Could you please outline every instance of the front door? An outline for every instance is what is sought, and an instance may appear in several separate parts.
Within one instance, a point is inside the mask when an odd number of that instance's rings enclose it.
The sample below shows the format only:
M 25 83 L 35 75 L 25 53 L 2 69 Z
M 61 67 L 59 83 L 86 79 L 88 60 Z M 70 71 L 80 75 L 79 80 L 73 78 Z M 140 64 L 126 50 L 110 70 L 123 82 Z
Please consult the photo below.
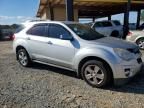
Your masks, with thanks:
M 62 35 L 71 36 L 70 32 L 62 26 L 57 24 L 49 24 L 48 31 L 48 44 L 47 42 L 48 46 L 47 49 L 44 51 L 46 51 L 45 56 L 47 56 L 47 60 L 48 59 L 50 63 L 55 64 L 61 66 L 67 67 L 68 68 L 72 68 L 73 59 L 75 54 L 74 40 L 67 40 L 61 39 L 61 37 Z

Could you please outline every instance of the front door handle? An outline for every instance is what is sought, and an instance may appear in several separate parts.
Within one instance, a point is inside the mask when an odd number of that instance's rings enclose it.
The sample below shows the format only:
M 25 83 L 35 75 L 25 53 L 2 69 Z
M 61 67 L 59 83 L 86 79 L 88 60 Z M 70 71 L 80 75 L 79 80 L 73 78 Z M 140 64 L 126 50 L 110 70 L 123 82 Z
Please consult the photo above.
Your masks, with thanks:
M 51 45 L 54 44 L 50 41 L 49 41 L 46 43 Z

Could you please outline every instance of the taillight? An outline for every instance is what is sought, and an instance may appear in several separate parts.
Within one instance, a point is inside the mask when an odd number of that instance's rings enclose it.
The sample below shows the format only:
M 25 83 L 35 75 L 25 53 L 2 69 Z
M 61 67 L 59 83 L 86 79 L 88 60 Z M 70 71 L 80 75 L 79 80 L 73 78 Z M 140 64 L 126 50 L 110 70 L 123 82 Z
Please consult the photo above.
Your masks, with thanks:
M 16 39 L 15 38 L 15 35 L 13 33 L 12 40 Z
M 129 31 L 127 36 L 132 36 L 132 32 Z

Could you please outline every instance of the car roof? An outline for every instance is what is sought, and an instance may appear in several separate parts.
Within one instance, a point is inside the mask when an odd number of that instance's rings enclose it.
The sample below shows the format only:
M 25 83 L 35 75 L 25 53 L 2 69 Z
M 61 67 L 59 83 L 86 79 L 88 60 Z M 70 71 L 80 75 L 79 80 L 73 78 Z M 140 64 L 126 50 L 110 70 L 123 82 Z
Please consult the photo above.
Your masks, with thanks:
M 68 21 L 58 21 L 44 20 L 37 20 L 33 21 L 27 21 L 23 23 L 22 24 L 26 26 L 33 25 L 41 23 L 41 24 L 44 23 L 51 23 L 64 24 L 78 24 L 78 22 Z
M 118 20 L 102 20 L 100 21 L 94 21 L 97 22 L 111 22 L 116 21 L 121 22 Z

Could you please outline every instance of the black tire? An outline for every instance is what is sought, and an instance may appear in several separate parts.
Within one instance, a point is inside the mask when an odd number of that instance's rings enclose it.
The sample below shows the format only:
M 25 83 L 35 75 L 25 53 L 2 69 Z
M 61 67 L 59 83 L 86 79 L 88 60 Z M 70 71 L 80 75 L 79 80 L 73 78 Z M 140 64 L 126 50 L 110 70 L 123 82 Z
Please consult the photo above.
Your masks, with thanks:
M 94 60 L 90 60 L 88 61 L 83 65 L 81 69 L 82 77 L 90 86 L 100 88 L 106 87 L 111 81 L 112 79 L 111 71 L 110 73 L 109 68 L 107 71 L 106 68 L 103 63 L 104 62 Z M 90 73 L 92 72 L 88 72 L 87 69 L 91 67 L 89 66 L 94 66 L 92 65 L 96 66 L 98 66 L 93 68 L 97 68 L 95 72 L 97 73 L 97 75 L 95 76 Z M 103 79 L 102 80 L 98 78 L 93 78 L 94 77 L 98 76 L 99 73 L 100 76 L 100 73 L 102 77 L 103 75 Z M 93 80 L 98 80 L 96 82 Z M 98 70 L 99 67 L 100 70 Z M 92 67 L 91 68 L 93 71 Z M 89 80 L 88 78 L 89 76 Z M 92 78 L 90 78 L 91 76 Z M 99 84 L 98 82 L 99 80 Z
M 112 37 L 118 37 L 119 36 L 119 32 L 117 31 L 113 31 L 111 34 Z
M 143 49 L 144 51 L 144 38 L 139 38 L 136 42 L 136 43 L 142 51 Z
M 30 58 L 27 52 L 25 49 L 19 49 L 17 53 L 17 59 L 22 66 L 24 67 L 27 67 L 30 66 L 31 62 Z M 22 60 L 24 60 L 22 61 Z M 24 63 L 24 62 L 26 62 Z M 23 54 L 24 54 L 24 55 Z M 23 56 L 22 56 L 23 55 Z

